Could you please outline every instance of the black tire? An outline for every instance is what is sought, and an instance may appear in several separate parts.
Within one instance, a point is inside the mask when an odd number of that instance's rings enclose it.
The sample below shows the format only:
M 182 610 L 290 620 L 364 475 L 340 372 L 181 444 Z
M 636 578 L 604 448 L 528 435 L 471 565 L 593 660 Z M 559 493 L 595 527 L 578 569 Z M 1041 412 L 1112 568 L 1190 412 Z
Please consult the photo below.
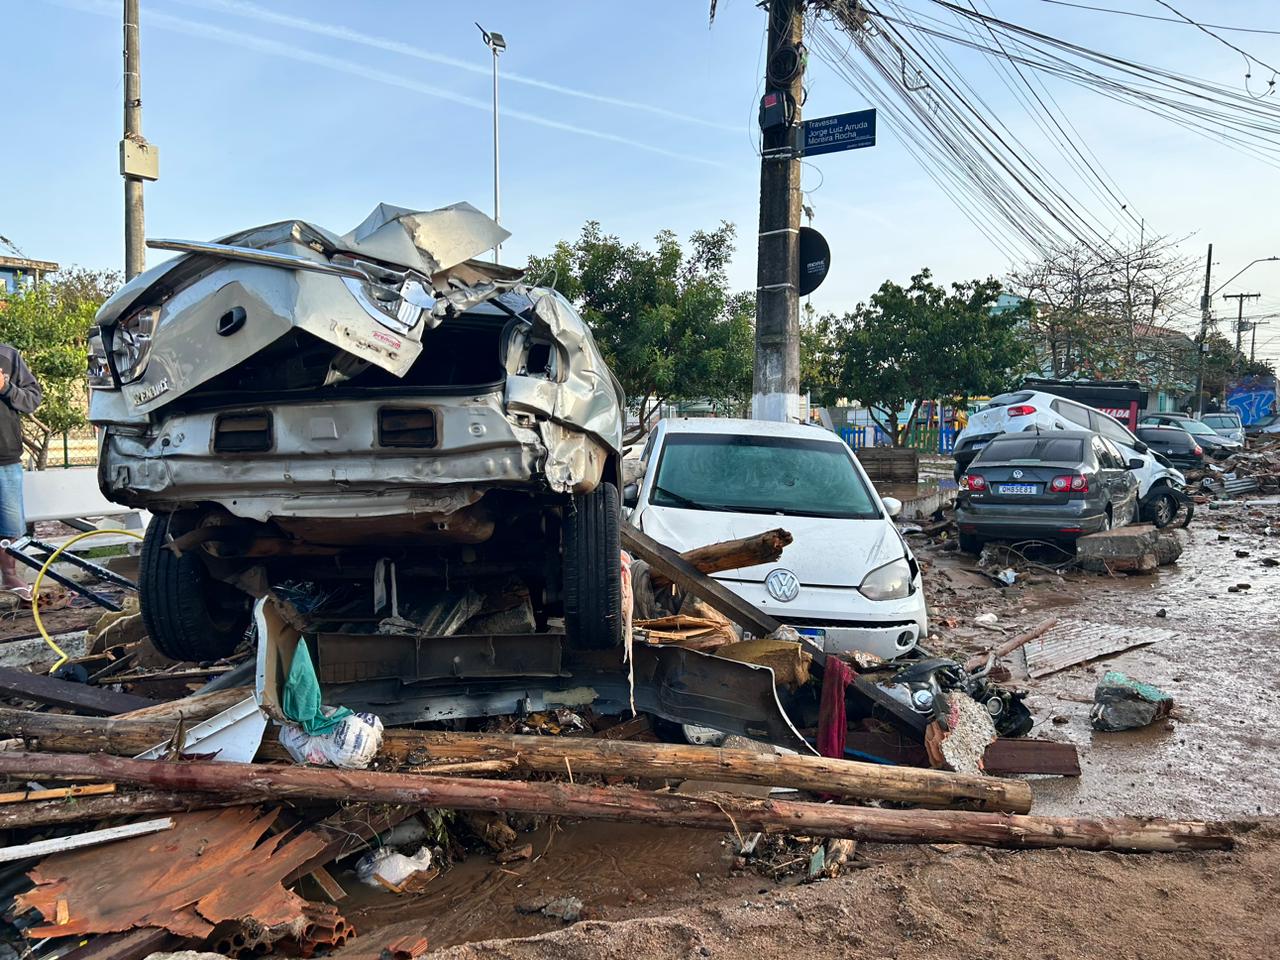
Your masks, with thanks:
M 958 545 L 960 552 L 973 555 L 979 555 L 982 550 L 983 542 L 977 535 L 962 533 L 958 533 Z
M 575 495 L 566 511 L 563 529 L 563 580 L 564 616 L 569 646 L 581 649 L 612 649 L 622 645 L 620 513 L 618 491 L 613 483 L 604 482 L 587 495 Z
M 1144 512 L 1145 516 L 1159 529 L 1167 527 L 1175 521 L 1180 509 L 1180 504 L 1178 499 L 1173 493 L 1166 490 L 1155 495 L 1148 503 Z
M 163 655 L 178 661 L 199 662 L 219 659 L 233 653 L 244 635 L 249 622 L 247 599 L 241 604 L 238 591 L 211 578 L 200 559 L 189 551 L 178 557 L 167 547 L 169 516 L 158 514 L 153 516 L 146 530 L 140 558 L 139 605 L 144 624 L 155 648 Z

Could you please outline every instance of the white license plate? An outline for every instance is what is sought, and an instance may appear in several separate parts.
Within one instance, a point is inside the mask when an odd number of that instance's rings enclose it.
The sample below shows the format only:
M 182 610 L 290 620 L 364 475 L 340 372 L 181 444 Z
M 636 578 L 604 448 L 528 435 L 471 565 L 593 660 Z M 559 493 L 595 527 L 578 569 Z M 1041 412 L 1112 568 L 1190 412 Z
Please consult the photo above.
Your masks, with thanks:
M 1034 495 L 1038 493 L 1040 488 L 1035 484 L 1016 483 L 1018 484 L 996 484 L 996 492 L 1003 495 Z

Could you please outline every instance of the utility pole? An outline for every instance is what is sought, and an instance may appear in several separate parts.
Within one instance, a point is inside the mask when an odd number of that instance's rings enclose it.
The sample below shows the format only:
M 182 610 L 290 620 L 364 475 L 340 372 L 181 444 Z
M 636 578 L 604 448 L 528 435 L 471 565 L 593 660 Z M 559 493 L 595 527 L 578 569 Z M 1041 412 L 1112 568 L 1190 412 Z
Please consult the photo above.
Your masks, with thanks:
M 144 223 L 143 176 L 132 173 L 132 156 L 141 148 L 146 153 L 141 127 L 142 112 L 141 108 L 138 0 L 124 0 L 123 21 L 124 56 L 123 85 L 123 138 L 120 145 L 120 167 L 124 181 L 125 203 L 125 279 L 131 279 L 145 269 L 145 232 Z
M 758 420 L 793 421 L 799 419 L 799 261 L 798 242 L 801 212 L 800 171 L 797 138 L 803 94 L 803 0 L 770 0 L 764 99 L 761 105 L 762 145 L 758 255 L 758 274 L 752 416 Z
M 1256 330 L 1259 325 L 1266 325 L 1266 322 L 1255 321 L 1250 322 L 1251 337 L 1250 358 L 1250 364 L 1255 363 L 1256 339 Z
M 1242 352 L 1243 312 L 1243 304 L 1246 299 L 1255 299 L 1261 297 L 1260 293 L 1238 293 L 1224 295 L 1224 300 L 1237 299 L 1238 303 L 1238 317 L 1236 327 L 1236 351 L 1238 355 Z
M 1209 243 L 1207 255 L 1204 292 L 1201 301 L 1201 326 L 1197 346 L 1196 409 L 1198 415 L 1202 415 L 1204 411 L 1203 393 L 1204 358 L 1210 317 L 1211 296 L 1210 292 L 1213 245 Z

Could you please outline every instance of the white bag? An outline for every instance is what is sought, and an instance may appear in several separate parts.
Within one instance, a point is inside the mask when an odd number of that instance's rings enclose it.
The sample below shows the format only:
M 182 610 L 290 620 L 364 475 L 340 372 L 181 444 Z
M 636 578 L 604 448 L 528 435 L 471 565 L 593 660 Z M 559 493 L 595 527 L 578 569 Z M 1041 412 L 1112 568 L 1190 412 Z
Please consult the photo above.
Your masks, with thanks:
M 344 768 L 361 769 L 368 767 L 381 747 L 383 735 L 383 724 L 378 716 L 368 713 L 353 713 L 343 718 L 328 733 L 312 736 L 294 724 L 283 725 L 278 739 L 297 763 L 314 765 L 331 765 Z M 327 713 L 336 712 L 335 708 L 323 707 Z

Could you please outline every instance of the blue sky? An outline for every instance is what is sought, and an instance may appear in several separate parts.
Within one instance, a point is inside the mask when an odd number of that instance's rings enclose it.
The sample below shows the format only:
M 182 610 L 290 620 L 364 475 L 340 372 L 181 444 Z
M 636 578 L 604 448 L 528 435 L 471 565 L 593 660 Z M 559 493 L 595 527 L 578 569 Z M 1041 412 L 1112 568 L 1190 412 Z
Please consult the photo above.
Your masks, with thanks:
M 465 199 L 488 211 L 492 203 L 489 55 L 472 21 L 505 34 L 510 48 L 502 57 L 502 222 L 514 234 L 503 256 L 512 263 L 574 234 L 589 217 L 628 240 L 646 241 L 664 227 L 685 234 L 725 219 L 738 224 L 740 243 L 731 278 L 742 288 L 754 287 L 754 241 L 759 165 L 754 148 L 764 16 L 749 0 L 720 0 L 716 23 L 708 29 L 706 0 L 445 3 L 416 0 L 142 0 L 144 133 L 161 151 L 161 180 L 147 188 L 147 235 L 203 239 L 294 215 L 345 232 L 381 200 L 423 209 Z M 0 207 L 0 231 L 35 258 L 107 268 L 121 265 L 122 186 L 116 169 L 121 107 L 120 0 L 21 0 L 6 5 L 6 47 L 0 75 L 13 118 L 0 167 L 7 189 Z M 1280 254 L 1278 170 L 1075 88 L 1054 85 L 1054 96 L 1152 230 L 1189 237 L 1185 251 L 1202 257 L 1206 242 L 1215 242 L 1216 275 L 1223 280 L 1253 258 Z M 833 249 L 833 274 L 812 299 L 819 310 L 848 310 L 887 277 L 903 280 L 926 264 L 943 280 L 1004 273 L 1009 261 L 934 185 L 882 121 L 876 148 L 815 158 L 804 172 L 807 200 Z M 988 0 L 999 15 L 1081 43 L 1226 82 L 1242 83 L 1242 58 L 1189 27 L 1104 16 L 1028 0 Z M 1264 0 L 1181 0 L 1176 6 L 1203 20 L 1280 30 L 1280 10 Z M 868 103 L 814 57 L 805 116 L 857 110 Z M 1035 132 L 989 67 L 958 52 L 952 58 L 1030 144 Z M 1229 289 L 1262 291 L 1250 313 L 1280 313 L 1280 264 L 1262 264 Z M 1280 36 L 1227 34 L 1261 59 L 1280 63 Z M 1258 333 L 1268 355 L 1280 353 L 1279 316 Z M 1150 0 L 1090 0 L 1137 11 L 1167 14 Z M 904 0 L 907 7 L 938 13 L 927 0 Z

